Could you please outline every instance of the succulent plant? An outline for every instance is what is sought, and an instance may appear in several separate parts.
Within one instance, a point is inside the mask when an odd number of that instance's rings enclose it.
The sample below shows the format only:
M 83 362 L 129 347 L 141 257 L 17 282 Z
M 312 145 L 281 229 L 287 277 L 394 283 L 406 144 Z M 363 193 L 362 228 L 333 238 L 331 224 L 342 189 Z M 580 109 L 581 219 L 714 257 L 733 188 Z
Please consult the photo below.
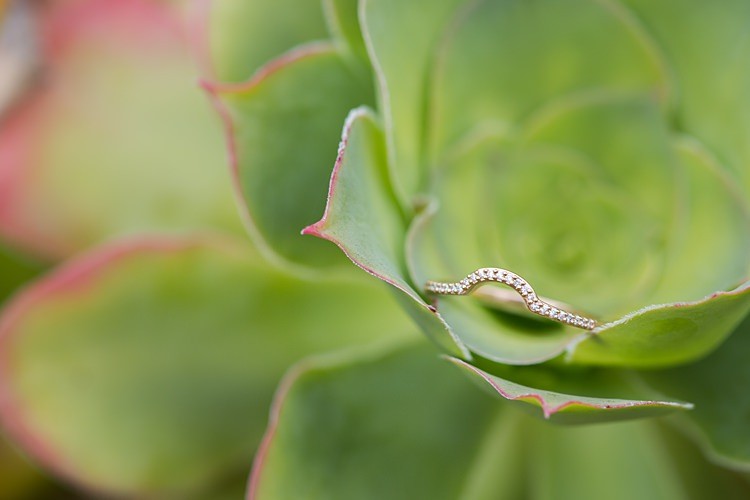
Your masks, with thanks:
M 42 465 L 90 491 L 130 495 L 237 496 L 254 455 L 248 498 L 745 498 L 750 490 L 749 378 L 750 374 L 750 99 L 750 4 L 744 1 L 610 0 L 418 0 L 208 1 L 193 12 L 192 42 L 204 89 L 224 123 L 232 175 L 243 221 L 255 245 L 246 245 L 225 206 L 229 198 L 210 130 L 218 127 L 193 97 L 171 6 L 147 2 L 81 0 L 76 8 L 57 6 L 43 23 L 78 50 L 51 52 L 61 78 L 45 96 L 17 108 L 0 128 L 0 174 L 11 171 L 13 202 L 0 203 L 0 234 L 22 249 L 58 260 L 99 244 L 35 282 L 8 302 L 0 319 L 0 415 L 8 434 Z M 471 296 L 434 295 L 424 291 L 427 281 L 500 280 L 494 266 L 514 271 L 533 284 L 535 293 L 564 301 L 598 320 L 592 331 L 559 321 L 559 309 L 544 309 L 547 319 L 514 312 Z M 144 135 L 130 143 L 102 117 L 104 108 L 143 126 Z M 262 441 L 270 395 L 284 369 L 302 359 L 280 382 Z M 33 164 L 35 176 L 23 183 L 22 165 Z M 65 108 L 67 96 L 85 99 Z M 528 299 L 525 280 L 516 287 Z

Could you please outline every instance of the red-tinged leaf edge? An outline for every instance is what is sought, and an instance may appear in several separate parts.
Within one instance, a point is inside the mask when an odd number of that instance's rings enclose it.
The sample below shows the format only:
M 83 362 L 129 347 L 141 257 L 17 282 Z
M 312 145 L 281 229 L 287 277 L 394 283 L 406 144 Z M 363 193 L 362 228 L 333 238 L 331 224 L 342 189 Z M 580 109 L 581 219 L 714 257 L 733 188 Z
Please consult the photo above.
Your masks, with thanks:
M 266 430 L 254 458 L 251 471 L 248 478 L 246 500 L 252 500 L 256 499 L 261 478 L 267 457 L 277 431 L 282 410 L 291 390 L 302 375 L 312 369 L 336 366 L 354 357 L 373 359 L 400 347 L 408 346 L 409 342 L 397 343 L 390 342 L 369 346 L 365 348 L 358 347 L 340 350 L 332 353 L 310 356 L 294 364 L 287 372 L 279 383 L 269 411 L 269 418 Z
M 536 400 L 540 406 L 544 417 L 547 421 L 556 413 L 570 407 L 584 407 L 607 411 L 645 406 L 671 408 L 688 410 L 693 408 L 693 404 L 668 401 L 611 399 L 607 404 L 599 405 L 584 400 L 580 396 L 568 395 L 571 399 L 558 405 L 554 405 L 547 401 L 542 393 L 531 390 L 524 394 L 514 395 L 499 386 L 490 375 L 468 363 L 457 358 L 444 356 L 445 359 L 460 367 L 472 372 L 489 384 L 500 396 L 510 401 Z
M 310 42 L 294 48 L 258 69 L 250 79 L 237 83 L 225 83 L 213 81 L 204 78 L 200 82 L 201 87 L 207 92 L 208 97 L 224 126 L 231 178 L 239 212 L 245 226 L 261 254 L 270 262 L 280 267 L 293 271 L 296 275 L 307 276 L 317 276 L 318 271 L 290 261 L 278 253 L 266 242 L 259 229 L 248 206 L 245 202 L 241 181 L 237 143 L 236 128 L 230 111 L 221 98 L 224 95 L 240 94 L 251 91 L 277 72 L 296 62 L 317 55 L 336 52 L 335 46 L 329 42 Z
M 698 306 L 707 303 L 712 300 L 724 296 L 734 296 L 746 293 L 750 290 L 750 281 L 749 279 L 730 291 L 717 291 L 712 293 L 701 299 L 693 301 L 687 301 L 650 305 L 622 316 L 616 320 L 603 324 L 588 332 L 586 332 L 573 339 L 567 347 L 565 356 L 568 361 L 574 360 L 576 349 L 584 342 L 600 337 L 605 339 L 607 331 L 617 326 L 627 324 L 635 318 L 653 311 L 657 311 L 669 309 L 678 309 L 687 307 Z
M 279 423 L 282 406 L 295 382 L 305 371 L 309 366 L 302 361 L 291 368 L 285 375 L 279 384 L 270 408 L 268 425 L 256 452 L 248 479 L 246 499 L 251 500 L 256 498 L 258 488 L 261 476 L 267 455 L 274 438 Z
M 336 195 L 339 175 L 343 164 L 344 155 L 347 148 L 352 127 L 355 121 L 364 116 L 372 116 L 371 111 L 364 106 L 351 111 L 346 118 L 334 165 L 329 184 L 325 209 L 322 218 L 318 221 L 306 227 L 301 231 L 301 235 L 311 235 L 332 242 L 357 266 L 369 274 L 395 287 L 408 295 L 414 297 L 414 292 L 401 285 L 394 280 L 378 272 L 354 258 L 345 243 L 326 232 L 325 229 L 329 221 L 332 201 Z M 430 311 L 436 312 L 435 307 L 429 306 Z
M 37 434 L 26 424 L 23 411 L 7 381 L 11 379 L 8 354 L 8 343 L 12 341 L 14 327 L 37 302 L 59 295 L 64 295 L 71 291 L 80 291 L 90 285 L 97 277 L 119 261 L 144 252 L 175 253 L 198 247 L 211 247 L 241 255 L 245 253 L 240 246 L 228 238 L 207 233 L 188 236 L 163 236 L 133 237 L 114 242 L 92 250 L 63 264 L 48 274 L 29 284 L 8 301 L 0 313 L 0 422 L 7 435 L 15 442 L 21 445 L 22 449 L 42 465 L 70 483 L 99 496 L 111 495 L 111 491 L 105 490 L 90 482 L 61 457 L 56 449 Z
M 424 301 L 414 290 L 399 283 L 394 279 L 378 272 L 376 270 L 355 258 L 344 242 L 327 233 L 325 229 L 330 219 L 332 202 L 337 192 L 339 174 L 343 165 L 343 160 L 352 128 L 355 121 L 364 116 L 373 116 L 372 111 L 366 107 L 360 107 L 352 110 L 347 117 L 343 128 L 342 135 L 330 180 L 325 209 L 322 218 L 315 223 L 303 229 L 301 234 L 314 236 L 332 242 L 344 253 L 349 260 L 364 271 L 399 290 L 416 302 L 418 306 L 424 308 L 438 320 L 449 335 L 451 340 L 463 358 L 468 360 L 472 359 L 470 351 L 457 336 L 451 327 L 440 314 L 435 306 Z

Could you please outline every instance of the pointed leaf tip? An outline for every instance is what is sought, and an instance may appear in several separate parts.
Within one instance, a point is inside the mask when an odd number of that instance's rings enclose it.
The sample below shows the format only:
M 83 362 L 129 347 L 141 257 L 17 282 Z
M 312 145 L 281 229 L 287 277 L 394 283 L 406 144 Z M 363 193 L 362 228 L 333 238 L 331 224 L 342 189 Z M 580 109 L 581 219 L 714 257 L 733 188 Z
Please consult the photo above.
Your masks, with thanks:
M 352 130 L 356 122 L 360 119 L 366 118 L 370 119 L 372 123 L 376 123 L 376 118 L 374 113 L 368 106 L 360 106 L 349 111 L 345 119 L 333 168 L 329 182 L 326 204 L 323 216 L 317 222 L 306 227 L 302 231 L 302 235 L 312 235 L 332 242 L 347 252 L 339 243 L 337 239 L 327 236 L 324 229 L 330 215 L 331 203 L 337 188 L 337 183 L 340 171 L 342 167 L 344 155 L 347 148 Z
M 645 399 L 633 399 L 580 396 L 551 390 L 539 389 L 511 381 L 488 373 L 462 360 L 450 357 L 444 358 L 465 371 L 475 382 L 479 382 L 482 387 L 491 389 L 493 393 L 507 400 L 522 403 L 535 405 L 541 408 L 543 417 L 548 420 L 570 424 L 629 419 L 658 416 L 678 410 L 688 410 L 693 408 L 691 403 Z M 603 387 L 615 394 L 630 390 L 627 383 L 628 379 L 610 377 Z M 525 376 L 545 380 L 534 367 L 525 367 Z M 565 375 L 561 373 L 555 383 L 560 385 L 561 389 L 565 389 Z
M 312 42 L 293 49 L 261 67 L 248 80 L 238 83 L 220 83 L 204 80 L 202 85 L 224 123 L 227 144 L 235 188 L 246 227 L 265 257 L 274 262 L 301 268 L 310 273 L 345 265 L 339 253 L 325 243 L 308 238 L 300 238 L 300 230 L 311 223 L 311 215 L 323 210 L 325 205 L 323 195 L 329 180 L 332 151 L 339 137 L 341 121 L 351 108 L 372 101 L 372 87 L 352 74 L 347 64 L 330 42 Z
M 327 202 L 322 218 L 302 232 L 333 242 L 358 267 L 399 290 L 396 296 L 412 317 L 425 331 L 429 337 L 449 353 L 469 358 L 469 351 L 455 336 L 447 324 L 434 308 L 429 306 L 414 287 L 405 268 L 404 244 L 407 230 L 404 217 L 395 198 L 387 169 L 384 134 L 373 111 L 367 107 L 358 107 L 350 111 L 344 125 L 336 161 L 330 178 Z

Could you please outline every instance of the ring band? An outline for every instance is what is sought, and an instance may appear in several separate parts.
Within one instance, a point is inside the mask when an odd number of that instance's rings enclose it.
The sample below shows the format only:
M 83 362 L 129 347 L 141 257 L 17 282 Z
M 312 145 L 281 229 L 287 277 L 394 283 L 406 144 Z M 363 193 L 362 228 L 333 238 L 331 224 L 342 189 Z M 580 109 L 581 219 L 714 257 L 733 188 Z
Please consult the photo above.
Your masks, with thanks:
M 425 291 L 430 294 L 441 295 L 468 295 L 476 288 L 490 282 L 496 282 L 508 285 L 514 289 L 528 310 L 537 315 L 568 325 L 592 331 L 597 325 L 596 320 L 568 311 L 561 303 L 539 298 L 526 280 L 514 273 L 500 268 L 480 268 L 459 282 L 442 282 L 428 281 L 425 285 Z M 497 298 L 500 294 L 493 294 Z

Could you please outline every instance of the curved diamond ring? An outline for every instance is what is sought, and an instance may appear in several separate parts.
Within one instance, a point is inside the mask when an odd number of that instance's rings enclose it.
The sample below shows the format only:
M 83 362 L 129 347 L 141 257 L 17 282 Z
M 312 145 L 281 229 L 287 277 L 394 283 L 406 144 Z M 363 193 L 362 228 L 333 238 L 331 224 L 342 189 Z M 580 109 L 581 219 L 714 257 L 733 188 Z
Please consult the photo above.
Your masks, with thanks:
M 494 303 L 515 302 L 521 302 L 528 310 L 537 315 L 569 325 L 588 330 L 596 329 L 597 323 L 594 319 L 570 312 L 570 307 L 561 303 L 538 297 L 528 282 L 516 274 L 500 268 L 480 268 L 458 282 L 442 282 L 428 281 L 425 285 L 425 291 L 430 294 L 441 295 L 467 295 L 482 285 L 492 281 L 507 285 L 513 288 L 517 294 L 510 294 L 502 290 L 494 290 L 481 293 L 481 297 Z

